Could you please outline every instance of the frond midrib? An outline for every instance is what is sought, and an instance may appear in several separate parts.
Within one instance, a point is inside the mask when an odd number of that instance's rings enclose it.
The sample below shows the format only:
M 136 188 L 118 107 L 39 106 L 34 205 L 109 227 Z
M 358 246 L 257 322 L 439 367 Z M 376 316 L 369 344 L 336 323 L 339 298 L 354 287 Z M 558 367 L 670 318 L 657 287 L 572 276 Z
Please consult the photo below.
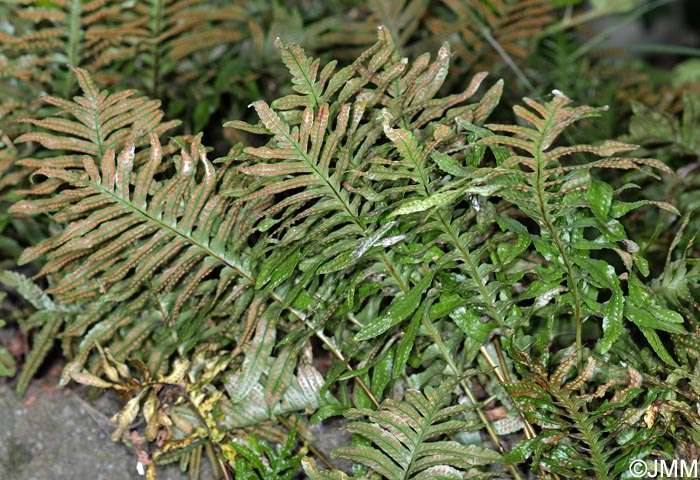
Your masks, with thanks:
M 173 235 L 181 238 L 190 244 L 202 250 L 209 256 L 217 260 L 224 266 L 230 268 L 252 285 L 255 285 L 255 278 L 249 273 L 243 270 L 227 259 L 226 253 L 217 251 L 198 241 L 192 236 L 180 230 L 175 226 L 166 223 L 150 214 L 147 209 L 142 208 L 98 184 L 88 181 L 83 182 L 90 186 L 102 194 L 114 200 L 114 203 L 120 204 L 135 214 L 154 224 L 160 229 L 169 231 Z
M 312 172 L 315 175 L 324 183 L 325 187 L 331 191 L 334 199 L 338 202 L 346 213 L 361 230 L 366 237 L 367 232 L 356 213 L 347 202 L 345 202 L 340 193 L 332 183 L 330 177 L 320 170 L 309 155 L 303 151 L 300 144 L 285 131 L 282 135 L 285 140 L 293 147 L 295 151 L 306 165 Z M 325 132 L 323 132 L 324 136 L 325 141 Z
M 441 402 L 437 402 L 433 407 L 429 417 L 421 417 L 421 429 L 414 443 L 413 447 L 410 451 L 410 460 L 404 471 L 404 474 L 402 480 L 410 480 L 411 476 L 409 475 L 411 471 L 412 466 L 417 459 L 416 456 L 416 452 L 419 446 L 425 442 L 426 438 L 425 434 L 429 426 L 433 424 L 433 419 L 440 408 Z
M 533 142 L 533 151 L 531 153 L 535 162 L 536 170 L 535 175 L 537 200 L 539 211 L 546 228 L 553 240 L 557 249 L 562 257 L 567 273 L 567 283 L 571 291 L 574 302 L 574 316 L 577 324 L 576 341 L 579 347 L 577 350 L 577 361 L 579 370 L 582 370 L 583 360 L 582 338 L 581 325 L 583 321 L 580 294 L 578 290 L 577 278 L 570 259 L 558 234 L 545 208 L 546 204 L 545 200 L 544 183 L 546 178 L 543 154 L 544 150 L 543 145 L 547 132 L 554 121 L 558 113 L 565 106 L 560 106 L 554 111 L 550 111 L 548 116 L 544 120 L 544 124 L 542 128 L 537 130 L 539 134 Z

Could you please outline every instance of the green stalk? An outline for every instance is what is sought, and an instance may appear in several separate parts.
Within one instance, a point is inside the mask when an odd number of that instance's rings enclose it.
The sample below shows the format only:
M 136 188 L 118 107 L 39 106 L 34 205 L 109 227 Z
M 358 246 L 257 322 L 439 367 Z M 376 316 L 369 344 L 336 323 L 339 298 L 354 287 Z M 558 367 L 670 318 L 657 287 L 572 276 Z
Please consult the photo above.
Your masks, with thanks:
M 160 75 L 161 45 L 154 40 L 151 53 L 153 57 L 151 94 L 152 98 L 162 98 L 159 94 L 160 82 L 159 83 Z M 164 0 L 155 0 L 153 7 L 153 17 L 154 23 L 152 29 L 153 39 L 158 39 L 162 34 L 163 13 L 165 9 Z
M 576 321 L 576 334 L 577 364 L 579 373 L 583 370 L 583 359 L 582 326 L 583 319 L 582 312 L 581 301 L 575 274 L 570 260 L 545 208 L 544 190 L 542 174 L 544 167 L 544 161 L 541 154 L 543 150 L 542 144 L 543 140 L 543 136 L 541 136 L 534 141 L 535 148 L 533 149 L 536 153 L 534 160 L 536 170 L 535 174 L 536 192 L 537 201 L 542 222 L 543 222 L 563 260 L 567 274 L 567 284 L 572 294 L 574 301 L 574 313 Z M 554 116 L 550 114 L 541 130 L 544 132 L 548 131 Z
M 481 408 L 476 407 L 478 400 L 465 380 L 461 379 L 459 384 L 474 407 L 477 414 L 484 425 L 491 439 L 501 453 L 505 452 L 499 438 L 490 421 Z M 449 351 L 443 342 L 439 334 L 430 320 L 428 315 L 423 314 L 421 317 L 421 322 L 428 332 L 434 342 L 438 347 L 443 357 L 456 376 L 459 374 L 460 370 L 455 363 Z M 516 480 L 523 480 L 514 465 L 509 465 L 509 469 L 511 473 Z
M 80 50 L 80 44 L 83 33 L 81 18 L 82 12 L 82 4 L 81 0 L 74 0 L 70 3 L 69 20 L 67 25 L 68 31 L 67 53 L 68 65 L 77 67 L 81 65 Z M 67 76 L 63 94 L 64 98 L 71 98 L 73 89 L 74 79 L 73 73 L 69 71 Z

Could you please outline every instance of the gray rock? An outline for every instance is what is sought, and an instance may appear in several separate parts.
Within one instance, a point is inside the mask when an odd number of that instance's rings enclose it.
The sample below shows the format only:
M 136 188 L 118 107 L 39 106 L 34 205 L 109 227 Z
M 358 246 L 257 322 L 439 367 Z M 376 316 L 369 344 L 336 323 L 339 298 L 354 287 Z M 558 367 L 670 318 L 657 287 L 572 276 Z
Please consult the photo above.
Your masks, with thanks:
M 37 386 L 31 386 L 24 399 L 18 399 L 11 387 L 0 385 L 0 480 L 137 480 L 146 478 L 138 475 L 136 453 L 125 445 L 113 442 L 108 432 L 97 423 L 103 418 L 107 419 L 118 410 L 118 399 L 103 395 L 97 401 L 87 404 L 72 390 L 41 389 Z M 180 471 L 177 464 L 158 467 L 158 480 L 184 480 L 190 477 Z M 210 467 L 206 465 L 200 480 L 208 480 L 212 478 Z

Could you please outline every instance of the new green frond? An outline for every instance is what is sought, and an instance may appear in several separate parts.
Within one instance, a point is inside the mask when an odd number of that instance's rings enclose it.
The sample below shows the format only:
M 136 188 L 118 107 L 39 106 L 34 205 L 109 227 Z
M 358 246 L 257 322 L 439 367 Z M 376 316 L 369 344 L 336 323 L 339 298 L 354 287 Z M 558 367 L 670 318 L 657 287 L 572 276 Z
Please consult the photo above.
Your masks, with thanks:
M 462 478 L 463 474 L 472 473 L 471 468 L 496 463 L 501 460 L 501 455 L 492 450 L 472 445 L 467 446 L 454 441 L 443 439 L 445 435 L 474 428 L 475 426 L 459 418 L 461 413 L 470 409 L 465 405 L 445 406 L 450 400 L 455 383 L 448 380 L 439 388 L 426 387 L 425 391 L 407 390 L 403 401 L 386 400 L 377 411 L 365 409 L 350 410 L 347 415 L 352 418 L 367 418 L 368 421 L 355 421 L 346 427 L 349 431 L 368 440 L 374 447 L 360 445 L 349 447 L 339 447 L 332 452 L 334 456 L 348 459 L 365 466 L 389 480 L 443 478 Z M 307 468 L 307 474 L 313 473 L 313 468 Z M 313 479 L 325 477 L 311 475 Z

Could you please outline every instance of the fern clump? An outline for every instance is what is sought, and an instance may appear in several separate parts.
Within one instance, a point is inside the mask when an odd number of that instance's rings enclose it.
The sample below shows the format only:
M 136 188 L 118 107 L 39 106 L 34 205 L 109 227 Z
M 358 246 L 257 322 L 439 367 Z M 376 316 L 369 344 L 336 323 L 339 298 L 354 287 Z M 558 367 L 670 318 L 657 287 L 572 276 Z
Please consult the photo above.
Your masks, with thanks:
M 248 116 L 225 123 L 226 138 L 242 141 L 232 146 L 220 138 L 214 148 L 204 145 L 210 132 L 166 137 L 181 123 L 166 120 L 159 100 L 140 96 L 135 90 L 101 91 L 112 69 L 125 73 L 129 51 L 143 56 L 137 84 L 176 108 L 165 78 L 188 79 L 210 47 L 218 60 L 223 43 L 238 41 L 243 33 L 232 29 L 222 41 L 216 32 L 246 19 L 240 4 L 218 11 L 202 3 L 156 2 L 147 14 L 139 2 L 119 6 L 113 28 L 89 30 L 73 39 L 79 55 L 96 63 L 77 62 L 66 74 L 66 85 L 77 84 L 81 95 L 44 95 L 43 107 L 20 120 L 24 133 L 11 141 L 24 150 L 16 165 L 32 172 L 10 213 L 17 218 L 48 218 L 48 236 L 25 249 L 17 262 L 36 275 L 32 278 L 15 271 L 0 272 L 0 281 L 27 299 L 32 307 L 20 327 L 37 333 L 16 387 L 21 394 L 57 340 L 68 360 L 61 379 L 118 391 L 126 405 L 114 418 L 113 440 L 133 443 L 155 478 L 157 465 L 177 460 L 195 476 L 206 453 L 218 478 L 291 478 L 302 470 L 312 479 L 351 479 L 334 464 L 335 457 L 352 463 L 352 478 L 424 479 L 560 476 L 618 477 L 634 459 L 668 448 L 668 427 L 679 414 L 693 426 L 674 429 L 688 447 L 697 444 L 697 416 L 688 405 L 696 390 L 697 268 L 688 234 L 689 214 L 671 243 L 664 270 L 655 272 L 626 217 L 630 212 L 657 209 L 670 218 L 682 213 L 669 202 L 627 195 L 635 188 L 673 177 L 673 168 L 632 145 L 609 137 L 578 141 L 581 124 L 590 126 L 607 109 L 578 104 L 557 89 L 543 98 L 525 98 L 509 112 L 498 107 L 509 83 L 476 71 L 456 86 L 449 78 L 454 52 L 446 42 L 433 55 L 401 56 L 422 19 L 397 16 L 398 41 L 384 25 L 377 28 L 377 40 L 347 64 L 315 58 L 299 45 L 275 41 L 292 82 L 271 98 L 253 97 Z M 457 29 L 470 48 L 459 52 L 470 65 L 489 64 L 494 51 L 512 64 L 536 48 L 521 41 L 528 33 L 551 22 L 552 3 L 536 2 L 444 2 L 461 19 Z M 328 458 L 316 445 L 307 423 L 344 416 L 353 444 L 336 447 Z M 58 7 L 48 23 L 62 21 L 69 6 L 77 20 L 95 5 L 78 3 Z M 10 374 L 15 365 L 0 348 L 0 374 Z M 426 3 L 408 2 L 405 12 L 432 12 Z M 606 175 L 625 171 L 622 187 Z M 108 41 L 118 31 L 127 48 Z M 474 24 L 463 24 L 466 13 L 476 13 Z M 247 21 L 256 43 L 262 34 Z M 65 31 L 46 37 L 60 43 Z

